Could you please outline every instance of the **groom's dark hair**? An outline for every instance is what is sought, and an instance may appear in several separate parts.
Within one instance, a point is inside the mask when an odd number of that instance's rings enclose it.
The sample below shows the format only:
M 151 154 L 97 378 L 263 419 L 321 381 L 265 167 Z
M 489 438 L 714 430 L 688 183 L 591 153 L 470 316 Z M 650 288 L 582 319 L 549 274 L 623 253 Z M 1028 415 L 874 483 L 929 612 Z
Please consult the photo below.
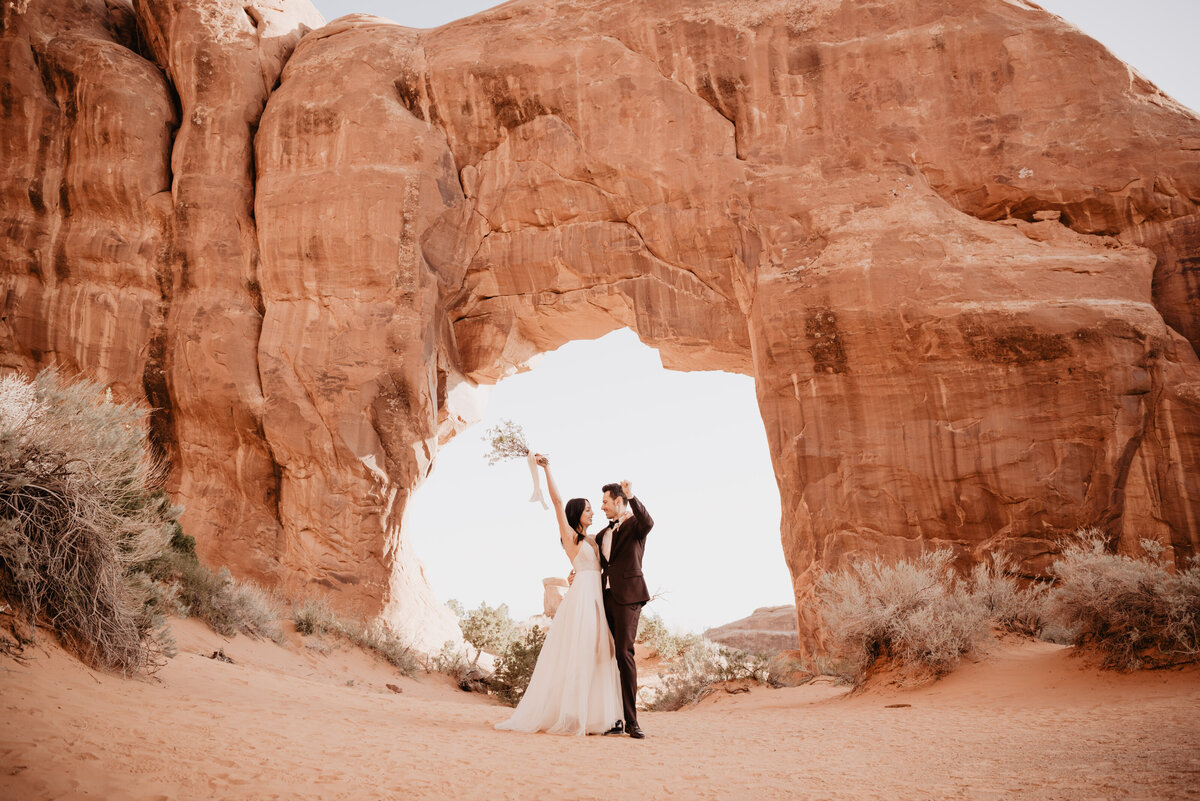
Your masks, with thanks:
M 620 483 L 610 483 L 602 486 L 602 492 L 606 492 L 614 499 L 628 500 L 627 499 Z

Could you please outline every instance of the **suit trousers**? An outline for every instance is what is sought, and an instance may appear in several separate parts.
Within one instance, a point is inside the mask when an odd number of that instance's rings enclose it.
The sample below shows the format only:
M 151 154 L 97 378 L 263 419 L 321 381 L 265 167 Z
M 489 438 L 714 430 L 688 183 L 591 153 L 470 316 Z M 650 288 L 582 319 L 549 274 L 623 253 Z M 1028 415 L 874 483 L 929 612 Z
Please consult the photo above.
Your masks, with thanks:
M 625 730 L 637 727 L 636 705 L 637 695 L 637 669 L 635 659 L 635 639 L 644 602 L 626 605 L 614 601 L 610 590 L 606 588 L 603 594 L 603 599 L 606 618 L 614 639 L 615 653 L 620 678 Z

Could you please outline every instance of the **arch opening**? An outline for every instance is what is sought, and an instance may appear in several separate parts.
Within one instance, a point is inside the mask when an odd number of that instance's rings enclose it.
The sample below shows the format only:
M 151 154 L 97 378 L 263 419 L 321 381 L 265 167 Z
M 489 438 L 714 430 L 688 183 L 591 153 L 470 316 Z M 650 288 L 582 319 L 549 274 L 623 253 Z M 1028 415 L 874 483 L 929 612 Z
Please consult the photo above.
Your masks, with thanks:
M 522 425 L 532 449 L 548 452 L 562 497 L 588 497 L 596 513 L 593 532 L 604 524 L 598 507 L 602 483 L 629 478 L 657 521 L 645 557 L 646 576 L 655 600 L 648 606 L 673 628 L 700 631 L 747 615 L 756 607 L 792 604 L 793 591 L 780 540 L 780 501 L 751 377 L 716 371 L 682 373 L 663 369 L 656 351 L 640 342 L 630 329 L 618 330 L 595 340 L 575 340 L 539 358 L 533 369 L 501 380 L 491 392 L 481 420 L 441 447 L 433 471 L 409 501 L 403 527 L 439 600 L 457 599 L 468 607 L 505 602 L 517 620 L 542 612 L 542 578 L 566 575 L 570 568 L 559 546 L 553 512 L 529 502 L 530 478 L 525 465 L 516 461 L 487 466 L 482 433 L 505 418 Z M 638 388 L 634 396 L 609 389 L 617 384 Z

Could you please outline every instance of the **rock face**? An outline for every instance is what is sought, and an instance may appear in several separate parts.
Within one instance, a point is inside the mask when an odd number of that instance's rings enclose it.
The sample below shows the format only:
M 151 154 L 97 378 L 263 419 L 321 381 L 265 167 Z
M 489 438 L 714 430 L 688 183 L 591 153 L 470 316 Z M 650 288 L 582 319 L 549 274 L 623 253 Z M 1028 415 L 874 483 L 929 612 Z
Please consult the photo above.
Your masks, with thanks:
M 327 592 L 344 611 L 375 615 L 436 648 L 454 623 L 434 602 L 404 533 L 403 510 L 444 442 L 472 419 L 476 390 L 520 369 L 533 354 L 629 325 L 673 367 L 753 373 L 782 499 L 781 532 L 806 643 L 820 641 L 810 605 L 814 573 L 866 552 L 901 557 L 931 546 L 952 547 L 964 566 L 992 551 L 1013 554 L 1025 575 L 1042 575 L 1064 533 L 1097 524 L 1125 549 L 1150 536 L 1184 560 L 1200 547 L 1200 121 L 1069 25 L 1022 0 L 905 0 L 884 4 L 815 0 L 520 0 L 436 30 L 418 31 L 362 15 L 323 24 L 306 1 L 232 3 L 29 0 L 3 4 L 3 164 L 3 367 L 32 371 L 52 361 L 97 375 L 121 393 L 156 406 L 155 439 L 173 465 L 173 489 L 205 558 L 294 592 Z
M 791 605 L 757 608 L 746 618 L 706 630 L 702 635 L 711 641 L 755 654 L 764 653 L 775 653 L 797 648 L 798 642 L 796 607 Z

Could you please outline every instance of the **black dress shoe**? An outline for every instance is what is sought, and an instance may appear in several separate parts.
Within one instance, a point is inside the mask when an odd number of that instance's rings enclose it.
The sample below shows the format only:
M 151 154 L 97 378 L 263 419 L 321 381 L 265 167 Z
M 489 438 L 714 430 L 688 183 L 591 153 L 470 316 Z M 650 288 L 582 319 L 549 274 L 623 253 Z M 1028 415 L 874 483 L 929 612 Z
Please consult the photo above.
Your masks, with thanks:
M 623 724 L 619 720 L 612 728 L 608 730 L 603 733 L 605 735 L 619 735 L 624 733 Z
M 630 737 L 634 739 L 644 739 L 646 735 L 638 726 L 634 725 L 629 728 L 627 732 Z

